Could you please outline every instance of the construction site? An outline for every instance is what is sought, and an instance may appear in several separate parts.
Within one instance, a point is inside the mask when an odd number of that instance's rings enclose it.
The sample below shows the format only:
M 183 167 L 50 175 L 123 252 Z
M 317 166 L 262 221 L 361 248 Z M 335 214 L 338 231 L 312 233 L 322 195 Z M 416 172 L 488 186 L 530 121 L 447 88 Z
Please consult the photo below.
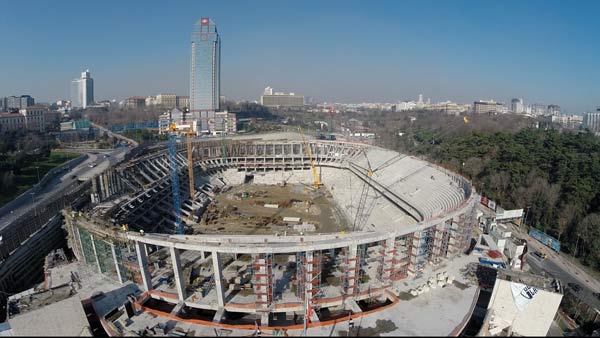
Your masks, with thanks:
M 393 151 L 358 143 L 306 139 L 302 133 L 277 134 L 206 140 L 179 133 L 174 127 L 168 147 L 153 147 L 133 158 L 107 170 L 92 179 L 89 203 L 84 208 L 63 210 L 69 246 L 78 264 L 122 285 L 137 285 L 141 291 L 128 300 L 137 311 L 122 311 L 101 323 L 110 335 L 141 334 L 153 322 L 168 321 L 195 326 L 198 334 L 202 327 L 232 330 L 289 330 L 297 333 L 394 307 L 402 294 L 420 294 L 423 285 L 412 285 L 426 274 L 433 273 L 435 286 L 452 285 L 456 276 L 441 271 L 469 247 L 474 220 L 475 194 L 468 180 L 433 164 Z

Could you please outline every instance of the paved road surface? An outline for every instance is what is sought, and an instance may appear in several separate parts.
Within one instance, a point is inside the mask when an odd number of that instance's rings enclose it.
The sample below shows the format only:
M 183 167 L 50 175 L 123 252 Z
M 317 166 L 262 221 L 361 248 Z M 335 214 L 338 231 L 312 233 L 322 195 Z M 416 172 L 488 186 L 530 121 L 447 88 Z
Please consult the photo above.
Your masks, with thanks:
M 41 191 L 31 195 L 31 199 L 26 199 L 12 209 L 0 215 L 0 231 L 7 226 L 15 219 L 23 214 L 44 200 L 54 195 L 57 191 L 70 184 L 74 179 L 83 180 L 87 180 L 123 159 L 126 154 L 139 144 L 135 141 L 128 139 L 121 135 L 115 134 L 99 126 L 98 127 L 106 132 L 111 136 L 115 137 L 124 141 L 133 143 L 131 147 L 124 147 L 108 150 L 98 150 L 88 153 L 88 159 L 80 164 L 61 175 L 56 177 L 47 183 Z M 105 158 L 104 154 L 109 154 Z M 89 166 L 94 163 L 94 167 Z

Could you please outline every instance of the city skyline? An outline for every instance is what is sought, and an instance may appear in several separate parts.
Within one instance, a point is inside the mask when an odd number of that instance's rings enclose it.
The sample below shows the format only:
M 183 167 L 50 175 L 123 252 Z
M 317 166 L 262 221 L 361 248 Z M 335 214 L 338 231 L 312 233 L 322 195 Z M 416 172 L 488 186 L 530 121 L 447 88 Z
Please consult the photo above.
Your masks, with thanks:
M 44 102 L 68 97 L 71 74 L 87 67 L 94 70 L 96 97 L 100 100 L 164 92 L 189 93 L 189 29 L 201 17 L 209 17 L 219 24 L 219 32 L 226 42 L 223 46 L 221 95 L 237 100 L 257 100 L 263 88 L 268 85 L 330 102 L 392 102 L 416 97 L 420 92 L 436 101 L 472 102 L 481 99 L 494 99 L 509 104 L 512 97 L 523 97 L 526 101 L 560 105 L 568 113 L 592 112 L 598 104 L 596 97 L 600 84 L 600 71 L 596 65 L 600 25 L 593 17 L 600 5 L 594 2 L 580 2 L 577 7 L 554 1 L 508 2 L 394 2 L 324 4 L 315 12 L 316 2 L 309 2 L 300 8 L 289 2 L 278 2 L 214 4 L 174 3 L 167 7 L 144 2 L 148 10 L 143 16 L 131 15 L 132 9 L 142 3 L 114 4 L 121 9 L 106 13 L 106 4 L 87 4 L 80 6 L 70 1 L 50 5 L 40 1 L 29 2 L 30 20 L 24 21 L 10 15 L 19 3 L 7 2 L 0 21 L 0 34 L 6 43 L 20 52 L 1 54 L 0 61 L 5 67 L 5 76 L 12 80 L 0 82 L 0 93 L 4 96 L 26 92 Z M 56 16 L 69 17 L 64 23 L 57 23 Z M 88 43 L 79 45 L 75 41 L 85 36 Z M 82 26 L 82 30 L 73 30 L 72 26 Z M 41 48 L 48 53 L 34 52 Z

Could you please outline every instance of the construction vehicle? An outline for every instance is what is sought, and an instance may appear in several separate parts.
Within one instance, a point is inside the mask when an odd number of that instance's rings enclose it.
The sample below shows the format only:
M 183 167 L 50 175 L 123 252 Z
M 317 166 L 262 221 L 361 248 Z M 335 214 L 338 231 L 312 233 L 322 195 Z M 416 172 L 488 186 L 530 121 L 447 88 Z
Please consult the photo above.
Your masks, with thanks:
M 301 134 L 305 152 L 306 154 L 309 158 L 311 168 L 314 178 L 314 182 L 312 185 L 313 188 L 318 188 L 322 185 L 319 174 L 318 173 L 312 157 L 312 153 L 311 152 L 309 143 L 307 142 L 305 138 L 301 127 L 299 127 L 299 130 Z

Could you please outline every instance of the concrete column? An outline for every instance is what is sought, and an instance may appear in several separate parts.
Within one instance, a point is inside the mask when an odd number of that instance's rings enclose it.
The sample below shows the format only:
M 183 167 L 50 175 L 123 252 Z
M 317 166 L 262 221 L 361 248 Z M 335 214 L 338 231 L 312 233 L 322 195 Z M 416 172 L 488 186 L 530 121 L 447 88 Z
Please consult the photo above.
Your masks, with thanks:
M 172 263 L 173 271 L 175 279 L 175 283 L 180 301 L 185 301 L 186 296 L 186 292 L 184 283 L 183 278 L 183 274 L 179 252 L 180 250 L 170 246 L 170 251 Z
M 201 258 L 203 261 L 206 257 L 205 256 L 205 252 L 203 251 L 200 252 Z
M 150 291 L 153 289 L 152 284 L 151 276 L 148 269 L 148 257 L 147 253 L 146 244 L 138 241 L 136 241 L 136 248 L 138 261 L 140 268 L 140 273 L 142 277 L 144 287 L 146 291 Z
M 75 226 L 73 226 L 74 229 L 77 234 L 77 238 L 79 239 L 78 248 L 79 246 L 79 252 L 75 252 L 75 254 L 81 261 L 81 257 L 83 259 L 84 263 L 88 263 L 84 253 L 83 250 L 80 232 L 79 233 L 79 228 Z
M 99 273 L 102 273 L 99 262 L 99 260 L 95 244 L 93 235 L 90 234 L 90 237 L 94 254 L 96 262 L 96 263 L 98 270 Z
M 215 289 L 217 293 L 217 298 L 219 307 L 225 307 L 225 301 L 224 297 L 225 289 L 223 283 L 222 271 L 223 267 L 222 264 L 221 253 L 214 251 L 211 254 L 213 263 L 213 267 L 215 283 Z
M 353 242 L 348 248 L 348 254 L 347 261 L 348 259 L 347 268 L 348 269 L 346 273 L 348 286 L 347 287 L 347 295 L 351 295 L 355 294 L 357 290 L 355 290 L 356 286 L 356 268 L 358 264 L 357 260 L 357 256 L 358 246 L 356 242 Z
M 111 244 L 111 249 L 117 275 L 120 283 L 124 283 L 124 281 L 119 268 L 116 252 L 114 244 Z

